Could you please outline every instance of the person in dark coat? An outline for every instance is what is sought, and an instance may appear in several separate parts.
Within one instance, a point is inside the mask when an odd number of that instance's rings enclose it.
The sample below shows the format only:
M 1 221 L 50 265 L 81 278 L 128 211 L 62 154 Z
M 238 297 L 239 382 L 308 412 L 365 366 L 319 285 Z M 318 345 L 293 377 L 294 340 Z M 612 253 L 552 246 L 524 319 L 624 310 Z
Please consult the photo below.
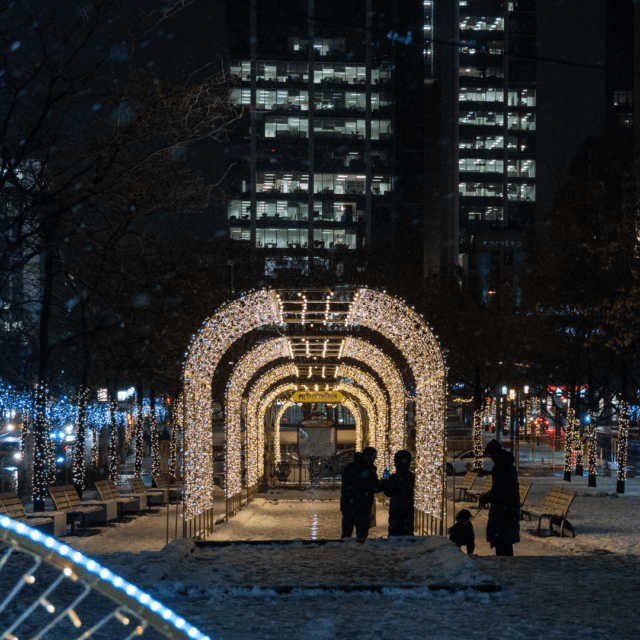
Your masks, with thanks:
M 352 536 L 354 526 L 356 531 L 356 537 L 361 540 L 367 539 L 369 530 L 371 512 L 375 493 L 380 491 L 380 486 L 374 462 L 377 456 L 377 450 L 372 447 L 366 447 L 363 451 L 354 453 L 354 461 L 346 465 L 342 473 L 342 481 L 340 507 L 342 514 L 342 529 L 341 538 L 348 538 Z
M 456 522 L 448 531 L 450 540 L 456 544 L 460 548 L 466 545 L 467 554 L 473 554 L 475 547 L 475 536 L 473 526 L 471 522 L 471 515 L 470 511 L 466 509 L 462 509 L 456 516 Z
M 388 536 L 413 536 L 414 522 L 414 498 L 415 476 L 409 469 L 412 457 L 409 451 L 401 450 L 394 454 L 394 463 L 397 471 L 387 479 L 382 481 L 382 488 L 386 496 L 390 498 L 389 509 L 389 521 Z
M 494 463 L 492 471 L 492 489 L 479 498 L 480 507 L 490 504 L 486 535 L 491 547 L 496 549 L 496 556 L 513 556 L 513 544 L 520 542 L 520 502 L 518 477 L 513 455 L 508 451 L 503 449 L 500 443 L 496 440 L 490 440 L 485 449 L 485 455 L 489 456 Z

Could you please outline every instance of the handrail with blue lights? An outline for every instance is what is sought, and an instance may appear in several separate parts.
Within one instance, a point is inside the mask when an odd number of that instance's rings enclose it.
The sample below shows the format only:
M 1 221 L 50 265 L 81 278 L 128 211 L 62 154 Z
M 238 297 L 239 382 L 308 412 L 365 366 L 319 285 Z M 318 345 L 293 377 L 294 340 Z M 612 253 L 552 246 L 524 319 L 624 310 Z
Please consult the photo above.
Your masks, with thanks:
M 56 610 L 47 597 L 67 579 L 85 585 L 82 593 L 35 634 L 29 633 L 32 640 L 38 640 L 66 617 L 78 628 L 83 625 L 74 608 L 92 591 L 99 593 L 118 605 L 113 611 L 93 623 L 79 636 L 84 640 L 113 619 L 117 620 L 126 628 L 129 624 L 129 615 L 137 616 L 139 622 L 124 639 L 129 640 L 141 635 L 148 625 L 170 640 L 212 640 L 192 625 L 146 593 L 78 551 L 27 525 L 0 515 L 0 541 L 10 546 L 0 557 L 0 574 L 15 551 L 26 553 L 34 558 L 35 562 L 22 576 L 6 596 L 0 595 L 0 615 L 25 585 L 35 582 L 34 574 L 43 562 L 60 570 L 61 574 L 5 629 L 0 629 L 0 639 L 5 640 L 18 640 L 14 633 L 37 606 L 42 606 L 52 615 Z

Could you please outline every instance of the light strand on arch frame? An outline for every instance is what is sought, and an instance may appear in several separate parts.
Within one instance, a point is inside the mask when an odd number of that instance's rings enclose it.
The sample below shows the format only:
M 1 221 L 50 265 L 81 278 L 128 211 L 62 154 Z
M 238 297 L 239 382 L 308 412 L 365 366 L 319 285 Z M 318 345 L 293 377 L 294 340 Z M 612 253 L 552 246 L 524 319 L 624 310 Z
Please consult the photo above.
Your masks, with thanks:
M 350 411 L 354 419 L 355 425 L 355 447 L 356 451 L 362 451 L 362 417 L 359 406 L 355 401 L 345 396 L 341 404 Z
M 361 406 L 367 414 L 368 422 L 368 446 L 376 446 L 375 436 L 377 429 L 377 424 L 378 418 L 376 409 L 372 401 L 367 392 L 353 384 L 341 382 L 334 386 L 334 390 L 350 394 L 357 398 Z M 355 450 L 361 450 L 363 443 L 362 441 L 364 432 L 361 425 L 360 447 Z

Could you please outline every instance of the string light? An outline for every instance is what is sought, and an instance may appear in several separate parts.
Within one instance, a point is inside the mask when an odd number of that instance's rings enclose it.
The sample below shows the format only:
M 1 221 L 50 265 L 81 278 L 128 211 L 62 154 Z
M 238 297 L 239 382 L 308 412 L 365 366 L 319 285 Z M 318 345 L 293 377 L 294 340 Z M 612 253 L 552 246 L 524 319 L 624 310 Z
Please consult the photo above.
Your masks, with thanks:
M 135 451 L 134 466 L 134 478 L 142 478 L 143 465 L 143 461 L 145 450 L 143 417 L 142 404 L 142 398 L 138 398 L 137 411 L 137 415 L 134 422 Z
M 151 405 L 149 413 L 150 440 L 152 463 L 152 474 L 158 476 L 160 475 L 160 454 L 158 421 L 154 405 Z
M 370 444 L 378 450 L 379 454 L 388 455 L 387 431 L 388 427 L 388 404 L 384 395 L 375 379 L 369 374 L 356 367 L 345 365 L 339 365 L 336 370 L 336 376 L 339 377 L 351 378 L 365 388 L 372 398 L 375 407 L 376 417 L 375 429 L 370 436 Z
M 111 481 L 116 481 L 118 468 L 118 449 L 117 445 L 118 439 L 118 426 L 116 421 L 117 409 L 117 402 L 115 398 L 112 398 L 110 402 L 111 422 L 109 445 L 109 472 L 108 476 Z
M 627 456 L 628 437 L 629 427 L 629 405 L 624 399 L 620 403 L 620 409 L 618 429 L 618 442 L 617 461 L 618 465 L 617 474 L 617 493 L 623 493 L 626 478 Z
M 86 472 L 85 466 L 86 454 L 86 442 L 85 438 L 86 430 L 86 417 L 87 413 L 86 408 L 87 404 L 88 390 L 83 386 L 81 386 L 78 395 L 78 411 L 77 420 L 75 424 L 75 438 L 73 450 L 73 473 L 74 485 L 80 489 L 84 489 Z
M 565 444 L 564 467 L 565 476 L 571 473 L 572 467 L 572 459 L 575 448 L 576 440 L 576 435 L 577 419 L 575 415 L 575 409 L 571 407 L 567 409 L 567 414 L 565 430 Z
M 596 469 L 597 457 L 597 442 L 596 437 L 597 433 L 596 429 L 597 423 L 597 412 L 593 411 L 588 414 L 589 423 L 587 428 L 588 432 L 588 486 L 596 486 L 596 481 L 597 473 Z
M 369 427 L 369 439 L 368 446 L 374 446 L 377 421 L 377 414 L 373 403 L 367 393 L 362 389 L 352 384 L 340 383 L 335 386 L 335 390 L 346 394 L 350 394 L 357 398 L 360 404 L 364 409 L 367 415 Z M 359 448 L 356 441 L 356 450 L 361 451 L 363 444 L 363 432 L 361 423 L 360 444 Z M 357 432 L 355 437 L 358 438 Z
M 273 437 L 274 446 L 275 462 L 281 462 L 280 439 L 280 433 L 281 421 L 283 416 L 287 409 L 295 404 L 292 400 L 286 400 L 280 407 L 277 412 L 275 420 L 274 429 L 274 439 Z
M 378 348 L 368 342 L 357 338 L 347 337 L 344 341 L 344 348 L 342 352 L 342 357 L 350 358 L 364 362 L 380 377 L 389 396 L 390 404 L 389 439 L 390 457 L 392 458 L 396 451 L 404 449 L 406 444 L 405 402 L 406 392 L 400 373 L 390 358 Z
M 483 469 L 483 447 L 482 424 L 482 418 L 484 411 L 482 408 L 473 412 L 473 436 L 474 458 L 474 470 L 479 471 Z
M 225 433 L 226 439 L 226 453 L 225 457 L 226 471 L 226 497 L 229 498 L 241 491 L 241 452 L 242 446 L 241 427 L 242 399 L 247 385 L 253 376 L 263 367 L 276 359 L 288 357 L 290 352 L 287 340 L 283 338 L 275 338 L 259 345 L 242 357 L 234 368 L 227 386 L 225 403 L 226 413 Z
M 362 451 L 362 418 L 359 406 L 354 401 L 345 396 L 341 404 L 350 411 L 354 419 L 355 425 L 355 434 L 356 432 L 355 447 L 356 451 Z

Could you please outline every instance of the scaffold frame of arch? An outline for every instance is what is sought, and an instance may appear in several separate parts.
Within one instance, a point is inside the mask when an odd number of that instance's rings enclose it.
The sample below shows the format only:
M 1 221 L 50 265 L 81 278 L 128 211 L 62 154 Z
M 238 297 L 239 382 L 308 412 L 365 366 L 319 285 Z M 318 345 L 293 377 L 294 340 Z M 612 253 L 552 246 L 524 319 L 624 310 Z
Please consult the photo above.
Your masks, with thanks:
M 348 337 L 344 340 L 341 356 L 351 358 L 365 363 L 379 375 L 388 394 L 390 403 L 389 412 L 389 434 L 388 443 L 391 460 L 395 452 L 405 448 L 406 430 L 406 390 L 398 369 L 387 355 L 378 348 L 366 341 L 358 338 Z
M 360 368 L 350 365 L 340 364 L 336 369 L 336 378 L 343 377 L 350 378 L 360 385 L 370 394 L 376 409 L 377 418 L 375 432 L 375 446 L 379 453 L 384 455 L 388 454 L 388 444 L 387 435 L 389 424 L 389 404 L 378 382 L 369 374 Z
M 248 391 L 248 397 L 246 403 L 245 426 L 246 430 L 245 445 L 246 485 L 250 487 L 256 485 L 261 474 L 260 469 L 263 468 L 264 461 L 262 453 L 259 448 L 259 440 L 262 436 L 262 443 L 264 443 L 264 428 L 260 429 L 258 421 L 258 405 L 268 389 L 281 380 L 286 378 L 297 377 L 297 369 L 293 364 L 289 363 L 275 367 L 268 371 L 255 381 Z M 292 384 L 292 388 L 296 388 L 298 384 Z
M 350 398 L 344 396 L 342 403 L 342 405 L 348 409 L 354 418 L 356 435 L 355 447 L 357 452 L 362 450 L 362 417 L 360 411 L 360 406 Z
M 361 288 L 356 295 L 347 322 L 364 326 L 385 336 L 401 351 L 410 367 L 416 384 L 415 418 L 416 422 L 416 483 L 415 504 L 416 508 L 436 518 L 444 520 L 444 455 L 446 388 L 446 371 L 443 357 L 435 335 L 419 314 L 398 299 L 377 291 Z
M 228 475 L 225 490 L 227 499 L 241 491 L 241 450 L 242 446 L 241 425 L 242 398 L 251 379 L 263 366 L 277 359 L 291 357 L 286 338 L 275 338 L 259 345 L 244 355 L 234 367 L 225 392 L 225 406 L 226 410 L 225 435 L 227 444 L 225 458 L 225 473 Z
M 377 430 L 377 423 L 378 419 L 376 410 L 373 402 L 365 390 L 352 384 L 342 382 L 335 385 L 334 390 L 350 394 L 357 398 L 361 406 L 367 412 L 369 431 L 369 446 L 375 446 L 375 434 Z M 360 448 L 356 447 L 358 451 L 362 449 L 363 432 L 361 427 L 360 442 Z

